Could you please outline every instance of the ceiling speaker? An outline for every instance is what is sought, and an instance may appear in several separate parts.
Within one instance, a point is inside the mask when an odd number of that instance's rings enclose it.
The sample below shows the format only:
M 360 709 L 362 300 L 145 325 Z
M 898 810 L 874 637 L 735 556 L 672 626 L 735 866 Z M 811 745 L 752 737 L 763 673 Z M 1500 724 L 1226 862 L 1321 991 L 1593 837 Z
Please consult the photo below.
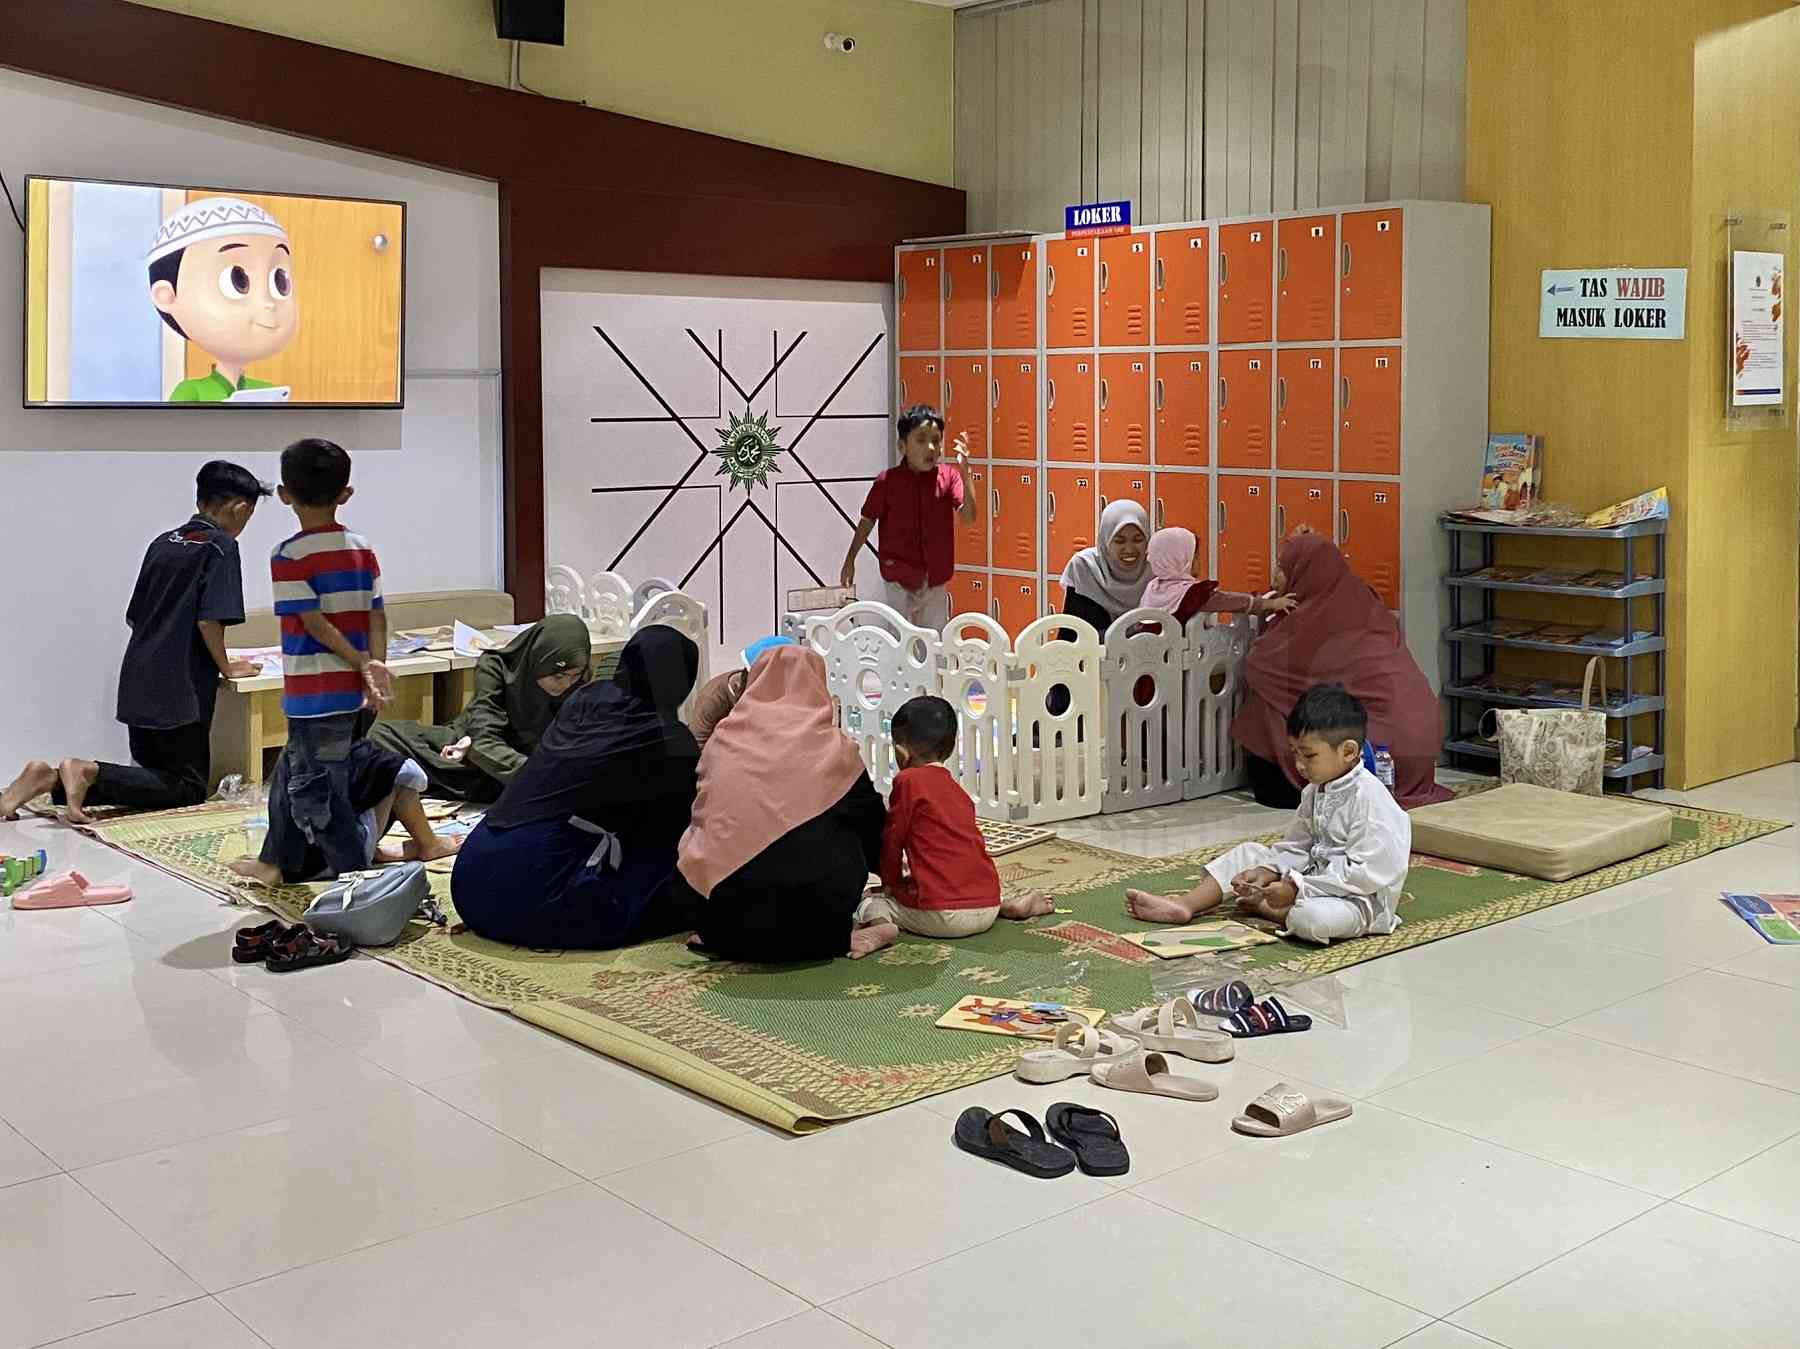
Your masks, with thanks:
M 498 37 L 504 40 L 540 43 L 560 46 L 564 44 L 564 0 L 494 0 L 495 24 Z

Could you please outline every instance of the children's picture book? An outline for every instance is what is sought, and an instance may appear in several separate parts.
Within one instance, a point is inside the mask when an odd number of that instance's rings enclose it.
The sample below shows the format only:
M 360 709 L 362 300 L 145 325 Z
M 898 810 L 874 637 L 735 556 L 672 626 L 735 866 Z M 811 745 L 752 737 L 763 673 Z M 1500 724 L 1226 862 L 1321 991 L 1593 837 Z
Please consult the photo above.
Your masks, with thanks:
M 1669 515 L 1669 501 L 1666 487 L 1659 487 L 1629 499 L 1598 510 L 1585 517 L 1583 523 L 1586 528 L 1610 528 L 1647 519 L 1667 519 Z
M 1800 894 L 1752 894 L 1723 892 L 1720 899 L 1769 943 L 1800 945 Z
M 1650 629 L 1636 628 L 1628 635 L 1621 626 L 1614 625 L 1591 630 L 1584 640 L 1589 644 L 1610 647 L 1620 647 L 1631 641 L 1640 640 L 1651 635 Z
M 1465 626 L 1461 631 L 1473 635 L 1497 638 L 1520 638 L 1533 637 L 1544 626 L 1541 621 L 1509 618 L 1496 618 Z
M 966 1030 L 1033 1040 L 1051 1040 L 1062 1025 L 1075 1021 L 1097 1027 L 1105 1014 L 1101 1009 L 1003 999 L 990 999 L 968 994 L 934 1024 L 941 1028 Z
M 1493 564 L 1464 574 L 1466 579 L 1483 580 L 1493 582 L 1515 582 L 1522 581 L 1531 576 L 1535 568 L 1529 565 Z
M 1624 572 L 1607 569 L 1597 569 L 1583 574 L 1573 583 L 1585 588 L 1599 590 L 1615 590 L 1621 588 L 1627 583 Z M 1646 581 L 1652 579 L 1652 573 L 1639 571 L 1635 575 L 1635 581 Z
M 458 620 L 454 625 L 452 643 L 454 653 L 461 656 L 477 656 L 495 647 L 495 643 L 480 631 Z
M 1592 629 L 1584 625 L 1576 624 L 1544 624 L 1531 635 L 1531 640 L 1559 645 L 1583 645 L 1589 638 Z
M 1215 919 L 1178 927 L 1120 934 L 1125 940 L 1163 959 L 1181 958 L 1274 943 L 1278 940 L 1274 935 L 1230 919 Z
M 1532 572 L 1526 579 L 1530 584 L 1541 585 L 1569 586 L 1575 584 L 1583 573 L 1581 568 L 1553 565 L 1540 568 Z
M 1512 511 L 1528 511 L 1538 500 L 1541 471 L 1542 437 L 1526 434 L 1495 434 L 1488 437 L 1487 453 L 1480 485 L 1479 506 L 1487 510 Z

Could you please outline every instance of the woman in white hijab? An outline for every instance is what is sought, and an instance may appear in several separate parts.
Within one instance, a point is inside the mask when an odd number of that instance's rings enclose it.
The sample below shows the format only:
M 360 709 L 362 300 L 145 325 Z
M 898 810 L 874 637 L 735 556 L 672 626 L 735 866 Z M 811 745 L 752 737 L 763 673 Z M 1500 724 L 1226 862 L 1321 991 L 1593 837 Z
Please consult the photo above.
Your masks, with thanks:
M 1115 619 L 1140 605 L 1151 575 L 1146 556 L 1150 530 L 1146 509 L 1133 500 L 1112 501 L 1102 513 L 1096 546 L 1081 550 L 1072 557 L 1061 578 L 1064 594 L 1063 612 L 1088 622 L 1102 637 Z

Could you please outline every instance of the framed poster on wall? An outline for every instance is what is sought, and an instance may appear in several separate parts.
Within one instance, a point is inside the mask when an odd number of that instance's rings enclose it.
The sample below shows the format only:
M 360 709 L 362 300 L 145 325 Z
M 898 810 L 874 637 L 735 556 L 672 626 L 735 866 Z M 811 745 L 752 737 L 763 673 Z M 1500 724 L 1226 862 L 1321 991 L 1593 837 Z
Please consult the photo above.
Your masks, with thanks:
M 1733 250 L 1731 274 L 1731 407 L 1781 407 L 1784 401 L 1784 254 L 1777 252 Z

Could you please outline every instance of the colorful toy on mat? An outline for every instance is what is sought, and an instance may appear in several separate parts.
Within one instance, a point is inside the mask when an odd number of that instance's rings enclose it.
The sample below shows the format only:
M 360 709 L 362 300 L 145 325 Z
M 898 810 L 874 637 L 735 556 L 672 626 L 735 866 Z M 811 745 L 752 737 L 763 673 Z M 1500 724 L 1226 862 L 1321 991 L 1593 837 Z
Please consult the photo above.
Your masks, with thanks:
M 19 856 L 0 854 L 0 897 L 11 897 L 16 890 L 44 874 L 47 869 L 47 856 L 45 850 L 39 849 L 35 853 Z

